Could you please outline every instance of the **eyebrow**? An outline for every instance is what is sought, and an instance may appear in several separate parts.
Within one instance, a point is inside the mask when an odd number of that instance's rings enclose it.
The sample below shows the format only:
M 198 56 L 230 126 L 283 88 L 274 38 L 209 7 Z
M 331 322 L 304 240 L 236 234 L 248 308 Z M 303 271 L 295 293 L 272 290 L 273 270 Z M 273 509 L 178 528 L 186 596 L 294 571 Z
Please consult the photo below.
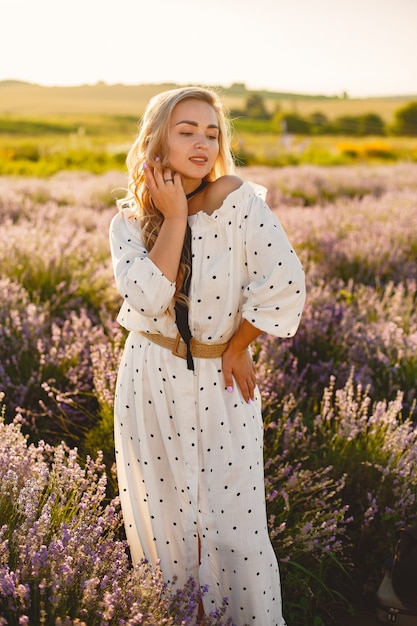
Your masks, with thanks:
M 196 121 L 188 120 L 184 120 L 177 122 L 175 125 L 185 124 L 190 125 L 196 127 L 198 127 L 198 123 Z M 210 124 L 206 127 L 209 128 L 219 129 L 219 127 L 215 124 Z

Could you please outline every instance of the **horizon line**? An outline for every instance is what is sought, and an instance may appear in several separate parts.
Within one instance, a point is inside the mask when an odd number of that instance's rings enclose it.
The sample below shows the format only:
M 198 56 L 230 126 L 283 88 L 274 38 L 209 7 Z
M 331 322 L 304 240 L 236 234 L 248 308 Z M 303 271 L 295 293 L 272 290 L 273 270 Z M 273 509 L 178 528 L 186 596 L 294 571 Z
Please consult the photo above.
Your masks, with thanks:
M 245 82 L 237 81 L 232 82 L 228 85 L 223 84 L 195 83 L 191 82 L 187 83 L 168 81 L 157 82 L 153 83 L 147 82 L 140 83 L 110 82 L 103 80 L 98 80 L 94 82 L 59 84 L 48 84 L 30 81 L 28 80 L 8 77 L 10 78 L 0 78 L 0 85 L 7 83 L 11 85 L 25 85 L 34 87 L 63 89 L 68 88 L 93 87 L 102 86 L 111 87 L 144 87 L 142 86 L 155 87 L 169 85 L 177 86 L 194 85 L 219 88 L 229 90 L 239 86 L 247 92 L 260 93 L 267 93 L 292 97 L 302 97 L 328 99 L 348 99 L 352 100 L 367 99 L 412 99 L 417 98 L 417 93 L 387 93 L 364 95 L 359 96 L 355 95 L 350 95 L 348 91 L 344 90 L 341 94 L 333 93 L 315 93 L 299 91 L 288 91 L 265 87 L 255 88 L 249 87 Z

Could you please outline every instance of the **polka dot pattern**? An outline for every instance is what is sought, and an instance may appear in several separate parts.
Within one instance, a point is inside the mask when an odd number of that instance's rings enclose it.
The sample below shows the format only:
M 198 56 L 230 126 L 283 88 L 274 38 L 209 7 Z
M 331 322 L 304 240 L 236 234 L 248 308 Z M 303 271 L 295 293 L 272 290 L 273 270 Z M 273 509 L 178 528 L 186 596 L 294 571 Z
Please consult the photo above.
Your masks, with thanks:
M 117 285 L 124 300 L 118 320 L 131 331 L 126 342 L 118 377 L 115 402 L 115 436 L 119 486 L 127 537 L 134 562 L 145 556 L 154 564 L 159 558 L 165 578 L 169 582 L 176 576 L 181 586 L 191 576 L 210 589 L 203 602 L 207 613 L 228 597 L 228 614 L 236 625 L 284 626 L 278 565 L 268 536 L 265 503 L 263 463 L 263 431 L 260 399 L 257 391 L 255 403 L 246 404 L 236 385 L 232 394 L 225 391 L 220 359 L 195 359 L 195 372 L 187 370 L 185 362 L 135 331 L 160 332 L 168 336 L 177 335 L 172 318 L 165 314 L 175 288 L 146 257 L 135 220 L 121 213 L 113 219 L 110 238 Z M 263 330 L 285 338 L 294 333 L 298 325 L 304 301 L 304 274 L 283 230 L 253 185 L 246 183 L 227 197 L 221 208 L 210 216 L 201 212 L 189 218 L 192 234 L 193 274 L 190 295 L 190 324 L 193 335 L 202 342 L 222 342 L 228 340 L 244 317 Z

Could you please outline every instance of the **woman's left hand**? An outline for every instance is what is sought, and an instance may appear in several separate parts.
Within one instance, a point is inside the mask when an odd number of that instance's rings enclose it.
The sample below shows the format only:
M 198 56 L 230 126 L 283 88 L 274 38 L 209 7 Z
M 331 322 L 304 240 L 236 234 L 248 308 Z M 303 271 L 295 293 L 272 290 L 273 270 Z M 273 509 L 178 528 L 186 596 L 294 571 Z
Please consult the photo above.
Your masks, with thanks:
M 233 342 L 231 342 L 226 350 L 223 354 L 222 361 L 222 367 L 226 388 L 229 393 L 233 391 L 234 380 L 237 384 L 246 402 L 251 402 L 254 398 L 254 391 L 256 384 L 255 366 L 251 354 L 247 348 L 242 349 L 234 347 Z

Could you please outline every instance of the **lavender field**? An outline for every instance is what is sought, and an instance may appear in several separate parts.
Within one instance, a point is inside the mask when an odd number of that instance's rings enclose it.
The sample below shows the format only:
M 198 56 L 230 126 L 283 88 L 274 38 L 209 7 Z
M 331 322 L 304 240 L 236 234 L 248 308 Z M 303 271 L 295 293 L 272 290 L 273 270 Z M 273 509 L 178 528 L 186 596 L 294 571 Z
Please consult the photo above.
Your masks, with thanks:
M 280 561 L 285 615 L 289 626 L 341 626 L 364 604 L 371 606 L 385 559 L 391 555 L 399 526 L 415 520 L 417 485 L 416 381 L 417 377 L 417 164 L 401 163 L 388 166 L 242 168 L 241 176 L 269 187 L 268 202 L 282 222 L 306 269 L 308 295 L 303 321 L 295 338 L 283 341 L 263 336 L 254 348 L 264 406 L 266 482 L 270 533 Z M 48 179 L 0 177 L 0 389 L 3 414 L 0 429 L 0 625 L 195 624 L 193 616 L 201 593 L 191 580 L 185 589 L 165 589 L 159 571 L 130 565 L 123 534 L 113 463 L 112 407 L 115 378 L 125 335 L 115 322 L 120 301 L 114 286 L 108 244 L 108 226 L 115 211 L 114 198 L 123 195 L 124 175 L 116 171 L 97 176 L 85 173 L 62 172 Z M 223 606 L 205 620 L 206 626 L 223 625 Z

